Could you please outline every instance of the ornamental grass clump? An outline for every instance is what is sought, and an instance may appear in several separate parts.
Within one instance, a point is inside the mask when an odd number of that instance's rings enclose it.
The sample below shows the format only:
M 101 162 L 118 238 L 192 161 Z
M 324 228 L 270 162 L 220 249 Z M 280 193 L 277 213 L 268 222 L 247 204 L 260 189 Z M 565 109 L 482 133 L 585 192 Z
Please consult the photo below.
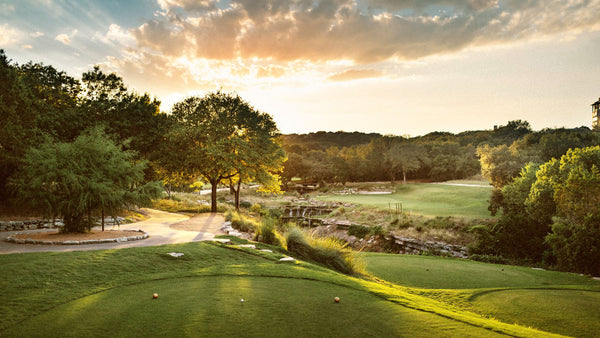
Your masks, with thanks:
M 254 232 L 258 229 L 259 225 L 255 220 L 246 217 L 238 212 L 233 211 L 229 210 L 225 214 L 225 220 L 230 221 L 233 228 L 243 232 Z
M 343 273 L 353 275 L 364 274 L 365 270 L 364 264 L 357 254 L 347 247 L 347 245 L 338 239 L 331 237 L 318 237 L 307 233 L 296 227 L 291 227 L 286 235 L 287 250 L 297 254 L 303 258 L 317 262 Z
M 264 218 L 261 222 L 256 230 L 255 235 L 255 240 L 263 243 L 280 246 L 281 242 L 280 236 L 276 229 L 277 220 L 270 218 Z

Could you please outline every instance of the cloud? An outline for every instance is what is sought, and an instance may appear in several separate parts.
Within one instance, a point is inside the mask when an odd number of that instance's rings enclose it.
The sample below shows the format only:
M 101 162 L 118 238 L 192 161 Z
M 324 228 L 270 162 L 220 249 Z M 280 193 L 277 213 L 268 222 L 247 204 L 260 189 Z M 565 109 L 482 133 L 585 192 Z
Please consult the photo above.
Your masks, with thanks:
M 345 81 L 386 76 L 392 78 L 400 73 L 404 74 L 403 65 L 433 56 L 451 55 L 470 48 L 514 44 L 558 35 L 572 37 L 584 32 L 600 29 L 596 16 L 600 11 L 600 0 L 553 1 L 549 0 L 430 0 L 273 0 L 269 1 L 239 0 L 223 1 L 157 0 L 160 9 L 153 18 L 127 30 L 114 24 L 96 38 L 122 48 L 122 55 L 108 59 L 105 66 L 137 81 L 134 85 L 157 94 L 219 88 L 239 90 L 254 87 L 266 87 L 280 83 L 293 86 L 314 83 L 315 78 L 325 81 Z
M 66 34 L 60 34 L 56 36 L 55 39 L 56 40 L 63 43 L 63 44 L 70 45 L 71 41 L 68 35 Z
M 10 4 L 8 4 L 2 3 L 4 4 L 0 4 L 0 12 L 4 13 L 5 14 L 11 13 L 15 11 L 15 9 L 14 5 Z
M 66 45 L 70 45 L 71 43 L 71 39 L 77 34 L 78 30 L 76 29 L 75 29 L 69 34 L 60 34 L 55 37 L 55 41 L 56 40 Z
M 24 49 L 32 49 L 33 47 L 32 45 L 26 44 L 25 45 L 21 45 L 21 48 Z
M 0 46 L 10 46 L 16 43 L 20 38 L 22 34 L 22 32 L 9 26 L 8 24 L 5 24 L 0 26 Z
M 373 69 L 351 69 L 342 72 L 331 75 L 327 79 L 331 81 L 345 81 L 361 79 L 370 78 L 380 77 L 384 74 L 381 71 Z
M 232 1 L 229 5 L 214 1 L 160 0 L 159 4 L 165 12 L 132 31 L 140 48 L 149 48 L 164 55 L 185 56 L 212 59 L 258 58 L 284 62 L 299 60 L 322 61 L 345 59 L 364 64 L 392 59 L 414 60 L 432 55 L 452 53 L 471 47 L 509 43 L 563 33 L 600 29 L 595 16 L 600 10 L 600 0 L 546 1 L 541 0 L 525 2 L 517 0 L 434 0 L 430 1 L 406 0 L 327 0 L 315 1 L 293 0 L 275 0 L 268 2 L 245 0 Z
M 36 38 L 41 37 L 45 35 L 44 33 L 38 31 L 36 32 L 28 34 L 31 36 L 29 37 Z

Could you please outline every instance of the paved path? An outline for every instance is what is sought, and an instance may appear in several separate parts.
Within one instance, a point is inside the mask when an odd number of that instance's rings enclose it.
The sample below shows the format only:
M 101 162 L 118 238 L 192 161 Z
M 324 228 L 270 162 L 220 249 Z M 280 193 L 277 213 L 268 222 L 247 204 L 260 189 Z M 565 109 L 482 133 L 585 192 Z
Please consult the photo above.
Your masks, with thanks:
M 136 230 L 141 229 L 149 234 L 149 238 L 130 242 L 119 243 L 115 242 L 111 243 L 92 244 L 84 245 L 51 245 L 29 244 L 18 244 L 5 241 L 5 238 L 14 233 L 24 231 L 16 231 L 0 232 L 0 254 L 21 253 L 28 252 L 67 251 L 78 251 L 108 249 L 117 249 L 133 247 L 152 246 L 167 244 L 183 243 L 207 240 L 212 240 L 220 227 L 222 216 L 218 215 L 203 215 L 191 218 L 183 215 L 171 213 L 150 209 L 143 209 L 148 214 L 149 219 L 140 222 L 121 225 L 120 230 Z

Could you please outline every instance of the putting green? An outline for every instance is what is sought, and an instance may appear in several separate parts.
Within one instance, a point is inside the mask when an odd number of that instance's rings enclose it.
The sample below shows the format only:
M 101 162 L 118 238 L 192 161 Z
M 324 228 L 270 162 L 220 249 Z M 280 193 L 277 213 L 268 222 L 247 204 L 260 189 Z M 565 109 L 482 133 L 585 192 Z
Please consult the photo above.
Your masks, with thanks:
M 474 298 L 473 303 L 480 310 L 504 322 L 539 328 L 545 331 L 579 337 L 596 337 L 600 331 L 600 313 L 599 309 L 600 299 L 600 292 L 577 290 L 520 289 L 515 290 L 504 290 L 484 293 Z
M 116 288 L 71 301 L 21 323 L 4 332 L 2 336 L 43 336 L 48 337 L 81 336 L 89 337 L 100 336 L 259 336 L 271 337 L 294 336 L 411 336 L 493 336 L 497 333 L 432 314 L 407 308 L 382 299 L 365 291 L 356 290 L 329 283 L 303 279 L 239 276 L 215 276 L 182 278 L 153 281 Z M 340 304 L 333 301 L 336 296 L 341 298 Z M 152 296 L 155 291 L 159 296 L 156 300 Z

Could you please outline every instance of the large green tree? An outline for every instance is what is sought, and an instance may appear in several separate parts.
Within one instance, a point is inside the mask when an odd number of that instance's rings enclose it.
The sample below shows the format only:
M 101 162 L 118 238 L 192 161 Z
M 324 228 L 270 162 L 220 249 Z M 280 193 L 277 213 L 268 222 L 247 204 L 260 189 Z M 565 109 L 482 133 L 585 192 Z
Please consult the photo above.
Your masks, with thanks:
M 171 115 L 176 124 L 167 137 L 168 145 L 173 150 L 172 154 L 164 158 L 163 165 L 172 170 L 186 170 L 188 175 L 201 177 L 212 186 L 211 203 L 211 212 L 217 212 L 216 192 L 218 184 L 236 177 L 238 181 L 251 178 L 259 179 L 268 173 L 275 175 L 275 171 L 279 170 L 285 157 L 277 140 L 279 132 L 271 116 L 255 109 L 238 95 L 216 91 L 201 97 L 196 96 L 187 98 L 173 106 Z
M 422 163 L 425 159 L 425 150 L 422 146 L 408 142 L 393 142 L 389 148 L 384 154 L 384 162 L 387 168 L 392 183 L 395 182 L 396 173 L 401 173 L 403 178 L 403 184 L 406 185 L 407 173 L 415 171 L 421 167 Z
M 536 217 L 553 217 L 552 230 L 547 239 L 556 257 L 559 268 L 578 272 L 600 274 L 600 236 L 600 229 L 598 223 L 600 219 L 600 146 L 572 149 L 558 160 L 554 159 L 544 164 L 537 173 L 537 180 L 532 186 L 526 203 L 530 214 Z
M 23 159 L 23 165 L 14 181 L 20 188 L 19 193 L 21 200 L 45 211 L 48 216 L 64 218 L 64 232 L 83 232 L 89 230 L 92 224 L 90 216 L 105 211 L 112 215 L 123 209 L 149 205 L 152 198 L 158 197 L 162 192 L 162 187 L 157 183 L 142 184 L 145 161 L 135 161 L 135 153 L 131 151 L 124 151 L 116 144 L 99 128 L 94 128 L 83 133 L 72 142 L 54 142 L 50 139 L 36 147 L 29 150 Z
M 36 112 L 34 108 L 34 98 L 30 90 L 19 74 L 18 67 L 13 66 L 5 55 L 3 50 L 0 49 L 0 166 L 0 201 L 5 201 L 9 198 L 9 193 L 12 189 L 6 186 L 9 177 L 12 176 L 20 165 L 22 158 L 29 147 L 35 143 L 38 134 L 36 128 Z

